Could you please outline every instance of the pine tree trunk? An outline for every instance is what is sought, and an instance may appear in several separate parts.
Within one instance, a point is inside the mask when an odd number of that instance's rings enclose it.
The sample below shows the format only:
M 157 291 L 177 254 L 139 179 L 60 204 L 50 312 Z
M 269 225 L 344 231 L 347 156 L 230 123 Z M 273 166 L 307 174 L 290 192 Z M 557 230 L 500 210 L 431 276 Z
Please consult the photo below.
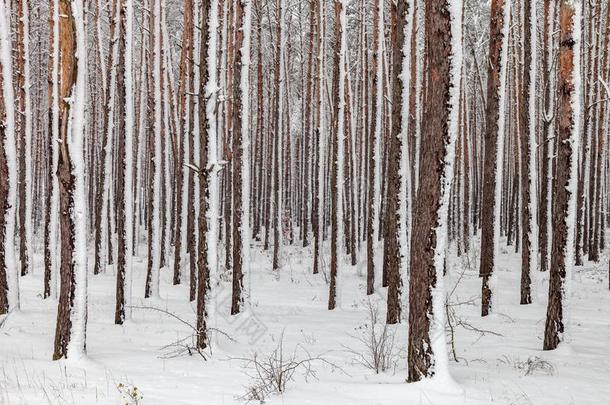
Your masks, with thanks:
M 0 70 L 0 141 L 3 145 L 0 149 L 0 315 L 7 314 L 9 310 L 8 291 L 9 288 L 7 271 L 12 271 L 12 269 L 7 269 L 5 258 L 6 250 L 5 246 L 10 246 L 12 239 L 6 232 L 6 218 L 9 206 L 9 171 L 7 163 L 6 149 L 4 145 L 6 141 L 5 106 L 3 91 L 3 72 Z
M 176 143 L 177 149 L 176 156 L 178 158 L 175 165 L 176 207 L 176 212 L 177 226 L 175 226 L 175 245 L 173 269 L 173 284 L 178 285 L 181 281 L 181 272 L 183 252 L 182 239 L 182 230 L 187 224 L 188 218 L 183 218 L 183 191 L 185 184 L 188 188 L 188 181 L 184 182 L 186 177 L 190 177 L 185 166 L 185 147 L 190 135 L 190 127 L 194 124 L 188 120 L 188 112 L 187 94 L 189 83 L 193 54 L 193 0 L 186 0 L 184 6 L 184 16 L 182 46 L 180 60 L 180 72 L 178 93 L 179 111 L 180 126 L 177 131 L 178 139 Z
M 399 323 L 401 310 L 400 305 L 401 271 L 400 239 L 399 230 L 404 219 L 400 215 L 399 207 L 401 198 L 401 182 L 407 180 L 400 177 L 399 168 L 403 148 L 401 131 L 403 119 L 402 114 L 402 93 L 404 84 L 401 80 L 400 76 L 403 71 L 403 48 L 405 39 L 404 30 L 407 7 L 406 0 L 394 2 L 391 7 L 392 35 L 391 33 L 392 69 L 392 127 L 388 141 L 387 199 L 385 227 L 384 264 L 384 273 L 388 275 L 387 324 Z
M 501 105 L 501 90 L 503 77 L 502 72 L 507 70 L 508 60 L 502 57 L 507 54 L 505 49 L 507 42 L 505 27 L 507 26 L 509 17 L 505 0 L 492 0 L 491 7 L 488 78 L 487 91 L 486 123 L 485 142 L 485 153 L 482 198 L 481 260 L 479 274 L 482 279 L 482 305 L 481 312 L 482 316 L 488 315 L 492 306 L 492 289 L 490 283 L 497 259 L 496 252 L 499 241 L 498 229 L 500 219 L 498 206 L 500 202 L 498 187 L 501 187 L 501 171 L 503 156 L 503 152 L 499 146 L 502 140 L 504 130 L 501 126 L 505 112 Z
M 450 118 L 458 119 L 455 111 L 458 107 L 460 97 L 452 97 L 451 91 L 452 85 L 459 87 L 458 77 L 461 70 L 461 49 L 452 50 L 453 35 L 459 30 L 453 28 L 449 2 L 445 0 L 432 0 L 425 3 L 425 32 L 428 43 L 427 49 L 428 65 L 424 82 L 425 99 L 421 135 L 421 155 L 419 175 L 419 191 L 415 199 L 412 223 L 412 239 L 410 255 L 409 316 L 408 382 L 413 382 L 446 372 L 446 357 L 444 337 L 444 294 L 442 290 L 442 279 L 447 227 L 447 214 L 451 184 L 453 178 L 452 167 L 455 151 L 455 135 Z M 461 24 L 461 17 L 454 16 L 454 24 Z M 450 113 L 448 106 L 453 102 L 454 112 Z
M 120 0 L 118 30 L 121 35 L 118 46 L 118 65 L 116 82 L 117 86 L 117 115 L 118 119 L 117 134 L 117 155 L 118 163 L 116 167 L 116 189 L 115 202 L 117 210 L 116 225 L 118 239 L 117 248 L 117 268 L 115 310 L 115 324 L 122 325 L 125 319 L 125 284 L 127 257 L 132 252 L 126 252 L 127 241 L 126 236 L 126 194 L 132 190 L 125 190 L 126 159 L 133 158 L 125 155 L 126 149 L 125 131 L 130 123 L 126 122 L 126 76 L 131 73 L 126 71 L 125 61 L 126 57 L 126 2 L 131 0 Z
M 232 86 L 234 105 L 232 139 L 232 161 L 233 213 L 232 236 L 233 245 L 232 254 L 232 264 L 233 274 L 231 315 L 241 313 L 244 300 L 243 293 L 243 280 L 244 276 L 243 267 L 247 267 L 249 263 L 244 263 L 244 256 L 249 246 L 245 246 L 250 230 L 244 220 L 248 213 L 247 197 L 244 193 L 243 185 L 248 183 L 248 179 L 244 179 L 244 174 L 242 167 L 248 169 L 247 161 L 249 150 L 245 148 L 249 140 L 249 126 L 243 127 L 243 118 L 250 113 L 245 101 L 249 94 L 243 94 L 242 81 L 243 74 L 247 74 L 248 70 L 242 68 L 242 64 L 249 64 L 249 54 L 246 54 L 245 48 L 249 48 L 249 31 L 250 18 L 249 14 L 250 0 L 236 2 L 235 24 L 236 30 L 234 39 L 235 59 Z
M 86 61 L 84 21 L 82 2 L 78 1 L 72 3 L 66 0 L 60 0 L 60 13 L 63 17 L 60 21 L 61 66 L 60 105 L 60 131 L 61 141 L 58 172 L 60 192 L 61 262 L 60 267 L 61 283 L 53 360 L 67 357 L 78 358 L 84 355 L 86 348 L 87 300 L 86 239 L 86 205 L 84 147 L 84 130 L 86 91 Z
M 560 43 L 558 87 L 557 144 L 557 162 L 554 189 L 553 222 L 553 234 L 547 314 L 543 350 L 554 350 L 566 337 L 566 321 L 564 317 L 565 304 L 569 290 L 567 286 L 573 265 L 574 224 L 576 204 L 576 170 L 578 151 L 578 142 L 580 106 L 580 93 L 578 76 L 580 75 L 580 45 L 578 37 L 580 28 L 579 4 L 572 0 L 561 0 L 560 9 L 559 43 Z

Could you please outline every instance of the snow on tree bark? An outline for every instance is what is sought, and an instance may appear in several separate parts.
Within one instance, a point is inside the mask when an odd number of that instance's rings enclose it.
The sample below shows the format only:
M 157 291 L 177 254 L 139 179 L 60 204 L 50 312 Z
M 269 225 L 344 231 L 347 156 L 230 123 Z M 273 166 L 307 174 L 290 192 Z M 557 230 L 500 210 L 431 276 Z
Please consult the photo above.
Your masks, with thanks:
M 522 224 L 521 228 L 522 234 L 521 264 L 522 268 L 521 277 L 521 304 L 530 304 L 532 300 L 531 286 L 532 271 L 535 278 L 538 271 L 538 244 L 537 203 L 537 149 L 536 116 L 537 40 L 537 18 L 536 3 L 529 0 L 524 0 L 524 24 L 525 28 L 524 49 L 523 87 L 526 91 L 522 113 L 521 123 L 522 167 Z
M 342 263 L 344 234 L 343 229 L 344 156 L 345 118 L 345 56 L 347 41 L 347 28 L 346 5 L 344 0 L 334 0 L 335 18 L 335 39 L 339 46 L 334 58 L 334 75 L 333 96 L 336 101 L 333 113 L 332 143 L 331 184 L 332 195 L 331 216 L 331 261 L 328 310 L 335 309 L 337 302 L 338 265 Z
M 60 267 L 61 283 L 53 359 L 68 358 L 79 360 L 84 355 L 86 347 L 87 293 L 86 206 L 84 154 L 83 150 L 86 90 L 86 58 L 83 7 L 82 0 L 60 0 L 60 15 L 68 16 L 60 20 L 60 63 L 61 83 L 59 93 L 62 101 L 60 105 L 60 129 L 61 141 L 58 172 L 60 191 L 61 261 Z
M 237 1 L 235 26 L 238 27 L 234 38 L 234 46 L 236 51 L 234 64 L 236 68 L 233 77 L 232 87 L 235 110 L 233 114 L 233 169 L 232 173 L 233 193 L 233 224 L 232 228 L 233 250 L 232 259 L 233 277 L 231 315 L 241 313 L 244 301 L 243 283 L 244 273 L 248 271 L 249 265 L 249 239 L 250 235 L 249 222 L 249 145 L 250 141 L 248 77 L 250 58 L 251 0 Z
M 445 297 L 443 289 L 443 272 L 447 242 L 448 211 L 455 154 L 455 148 L 459 119 L 459 92 L 461 76 L 462 56 L 461 44 L 462 38 L 462 6 L 461 1 L 434 0 L 425 3 L 426 35 L 429 40 L 427 77 L 425 81 L 425 97 L 422 133 L 419 190 L 415 202 L 412 222 L 411 265 L 410 271 L 409 302 L 408 382 L 412 382 L 431 377 L 449 380 L 448 362 L 445 341 Z
M 0 63 L 2 70 L 2 86 L 4 113 L 0 118 L 2 122 L 2 139 L 6 163 L 6 176 L 2 176 L 4 180 L 5 203 L 0 208 L 0 213 L 4 215 L 4 226 L 0 232 L 4 232 L 3 244 L 4 258 L 3 266 L 5 266 L 6 288 L 2 293 L 6 294 L 7 310 L 18 310 L 20 306 L 19 293 L 19 277 L 18 268 L 16 264 L 14 236 L 15 230 L 15 210 L 17 203 L 17 157 L 15 123 L 15 99 L 13 87 L 13 73 L 11 55 L 10 18 L 6 3 L 2 2 L 0 6 Z
M 481 313 L 483 317 L 491 313 L 495 282 L 494 273 L 499 255 L 500 233 L 500 219 L 502 190 L 505 117 L 506 93 L 506 77 L 508 69 L 508 48 L 510 11 L 510 1 L 504 0 L 492 0 L 491 7 L 488 80 L 485 143 L 485 158 L 483 180 L 482 225 L 481 236 L 481 258 L 479 275 L 482 279 L 482 304 Z
M 554 188 L 553 221 L 553 233 L 549 287 L 549 295 L 543 349 L 552 351 L 562 342 L 569 342 L 569 314 L 570 282 L 574 263 L 577 167 L 581 113 L 581 72 L 580 68 L 581 34 L 581 3 L 576 0 L 561 0 L 559 13 L 559 41 L 560 45 L 558 67 L 558 93 L 557 128 L 556 135 L 558 139 L 557 161 Z

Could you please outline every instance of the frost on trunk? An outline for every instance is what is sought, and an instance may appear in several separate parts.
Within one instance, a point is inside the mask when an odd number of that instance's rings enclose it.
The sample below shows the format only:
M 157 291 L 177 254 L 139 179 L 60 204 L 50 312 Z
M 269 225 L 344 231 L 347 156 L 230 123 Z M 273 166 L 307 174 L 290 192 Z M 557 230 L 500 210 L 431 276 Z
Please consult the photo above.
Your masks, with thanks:
M 251 0 L 237 1 L 235 22 L 237 29 L 234 40 L 236 52 L 235 57 L 235 70 L 232 84 L 235 110 L 233 114 L 233 170 L 232 174 L 233 186 L 233 224 L 232 228 L 233 244 L 233 281 L 231 315 L 241 313 L 244 301 L 243 281 L 244 273 L 248 271 L 250 255 L 249 248 L 250 229 L 249 224 L 249 162 L 250 140 L 249 113 L 249 85 L 248 74 L 250 62 Z
M 86 92 L 86 49 L 84 25 L 84 13 L 82 0 L 60 0 L 60 15 L 68 16 L 60 21 L 61 62 L 60 109 L 60 127 L 61 141 L 58 173 L 60 188 L 60 210 L 68 215 L 60 216 L 61 232 L 61 262 L 60 266 L 61 286 L 58 310 L 53 359 L 68 358 L 77 360 L 85 355 L 85 350 L 87 315 L 87 232 L 86 225 L 87 217 L 84 148 Z
M 21 265 L 25 268 L 26 273 L 30 272 L 32 264 L 32 255 L 34 251 L 33 240 L 32 203 L 33 205 L 32 190 L 34 184 L 32 174 L 32 161 L 34 160 L 32 154 L 32 123 L 33 117 L 32 110 L 31 87 L 30 53 L 29 36 L 29 2 L 25 0 L 21 3 L 23 8 L 22 14 L 23 34 L 23 53 L 24 59 L 23 63 L 24 75 L 23 89 L 24 93 L 24 105 L 25 107 L 23 120 L 25 124 L 25 220 L 23 225 L 25 229 L 25 241 L 26 247 L 25 251 L 27 256 L 26 263 Z
M 244 0 L 244 16 L 243 25 L 241 29 L 243 33 L 243 42 L 240 51 L 241 55 L 240 78 L 241 109 L 242 149 L 241 175 L 242 179 L 241 193 L 242 199 L 241 226 L 240 231 L 241 235 L 243 264 L 242 273 L 249 276 L 251 255 L 250 248 L 250 181 L 251 177 L 250 168 L 250 159 L 251 137 L 252 132 L 250 126 L 250 91 L 249 78 L 251 38 L 251 30 L 252 0 Z M 245 297 L 247 301 L 248 297 L 249 291 L 245 291 Z
M 324 168 L 326 139 L 325 122 L 325 106 L 324 102 L 325 96 L 324 88 L 325 84 L 323 71 L 324 53 L 324 36 L 325 32 L 324 15 L 324 2 L 320 0 L 319 5 L 318 21 L 319 25 L 316 83 L 317 89 L 316 99 L 317 119 L 316 135 L 317 147 L 317 163 L 314 188 L 316 188 L 316 195 L 313 223 L 314 233 L 314 257 L 313 274 L 319 273 L 320 259 L 320 253 L 322 249 L 324 221 L 323 209 L 325 200 L 324 189 L 324 185 L 325 173 Z
M 217 270 L 218 256 L 217 246 L 219 203 L 219 185 L 218 176 L 220 168 L 218 160 L 218 137 L 216 117 L 218 93 L 217 62 L 218 37 L 217 33 L 219 24 L 218 17 L 218 0 L 203 3 L 201 18 L 201 24 L 200 59 L 208 62 L 199 64 L 199 86 L 200 92 L 206 95 L 205 102 L 199 102 L 199 131 L 201 138 L 200 146 L 199 189 L 199 210 L 201 214 L 199 218 L 199 244 L 197 306 L 197 347 L 201 349 L 208 347 L 207 320 L 207 297 L 211 272 Z
M 409 36 L 413 14 L 413 10 L 408 10 L 407 1 L 399 1 L 391 5 L 392 27 L 391 41 L 392 61 L 392 128 L 388 142 L 387 185 L 386 228 L 384 250 L 384 270 L 387 274 L 388 282 L 387 309 L 386 323 L 393 324 L 399 322 L 401 311 L 400 299 L 402 284 L 402 275 L 407 270 L 406 259 L 407 232 L 405 224 L 409 223 L 407 216 L 407 191 L 410 186 L 410 173 L 407 167 L 408 155 L 408 143 L 406 136 L 408 129 L 409 118 L 408 114 L 410 87 L 409 78 L 406 67 L 409 61 L 411 44 Z
M 84 356 L 86 343 L 87 307 L 87 206 L 85 178 L 86 166 L 84 157 L 85 119 L 87 67 L 86 58 L 86 36 L 84 26 L 84 5 L 83 0 L 72 0 L 72 10 L 76 34 L 76 80 L 73 91 L 71 111 L 69 149 L 73 165 L 74 187 L 72 207 L 72 212 L 74 228 L 74 244 L 73 261 L 74 271 L 73 304 L 71 312 L 72 334 L 68 348 L 68 357 L 75 359 Z
M 116 291 L 115 324 L 122 324 L 127 317 L 126 308 L 130 307 L 133 246 L 133 144 L 134 106 L 133 69 L 132 55 L 133 51 L 133 0 L 122 0 L 122 8 L 120 26 L 122 35 L 120 48 L 122 53 L 118 59 L 123 62 L 120 80 L 122 87 L 119 91 L 121 96 L 119 101 L 125 104 L 118 109 L 125 115 L 118 117 L 123 121 L 120 125 L 123 129 L 118 133 L 119 139 L 118 144 L 119 160 L 117 170 L 117 183 L 119 188 L 117 197 L 118 211 L 117 225 L 118 231 L 117 280 Z
M 385 39 L 384 34 L 384 4 L 383 0 L 379 0 L 374 3 L 375 9 L 373 19 L 373 59 L 372 63 L 373 75 L 373 87 L 371 113 L 371 127 L 369 136 L 371 136 L 369 166 L 369 182 L 368 205 L 369 211 L 367 221 L 367 294 L 372 294 L 374 290 L 375 278 L 376 255 L 375 253 L 379 236 L 379 222 L 381 198 L 380 188 L 381 162 L 381 128 L 383 124 L 382 114 L 383 110 L 383 44 Z
M 334 310 L 337 302 L 337 289 L 338 267 L 342 261 L 344 242 L 343 209 L 344 179 L 345 111 L 345 56 L 347 44 L 347 34 L 346 5 L 345 0 L 335 0 L 335 30 L 336 40 L 339 44 L 339 49 L 334 58 L 334 97 L 336 101 L 334 110 L 333 135 L 333 157 L 331 165 L 332 170 L 331 179 L 332 207 L 331 218 L 331 262 L 328 310 Z
M 17 161 L 15 119 L 15 100 L 13 86 L 13 73 L 11 55 L 10 18 L 5 2 L 0 1 L 0 59 L 3 105 L 4 103 L 4 117 L 0 116 L 3 127 L 3 132 L 0 128 L 0 134 L 4 136 L 2 140 L 6 161 L 6 178 L 0 181 L 5 181 L 6 206 L 0 208 L 0 214 L 4 214 L 4 229 L 0 230 L 0 234 L 4 234 L 3 246 L 4 254 L 4 266 L 6 270 L 6 280 L 7 310 L 19 310 L 19 280 L 18 267 L 15 260 L 15 246 L 14 242 L 16 206 L 17 200 Z
M 581 45 L 581 2 L 574 0 L 562 0 L 560 4 L 559 31 L 560 52 L 558 70 L 558 86 L 559 94 L 557 116 L 557 131 L 558 143 L 556 171 L 554 187 L 553 224 L 553 232 L 548 303 L 543 350 L 553 350 L 562 342 L 569 342 L 569 300 L 571 293 L 570 284 L 574 263 L 577 175 L 580 128 L 582 112 L 581 101 L 581 69 L 580 65 Z
M 522 253 L 521 304 L 528 304 L 532 302 L 531 285 L 531 279 L 532 275 L 536 278 L 538 270 L 538 259 L 537 184 L 538 180 L 537 169 L 537 152 L 536 109 L 537 47 L 537 20 L 536 3 L 529 0 L 525 0 L 524 4 L 525 34 L 524 84 L 527 88 L 524 105 L 522 109 L 522 160 L 521 167 L 523 179 L 522 186 Z
M 275 59 L 274 78 L 274 97 L 275 95 L 274 120 L 273 126 L 275 133 L 273 151 L 274 155 L 273 162 L 273 213 L 274 235 L 273 269 L 278 271 L 281 266 L 281 250 L 283 242 L 282 215 L 283 210 L 282 195 L 282 186 L 284 182 L 282 152 L 283 154 L 283 126 L 284 98 L 282 94 L 282 88 L 285 78 L 285 69 L 284 59 L 286 39 L 286 30 L 284 26 L 286 4 L 286 0 L 279 0 L 279 6 L 276 33 L 276 41 L 277 47 Z
M 420 187 L 422 191 L 417 194 L 413 217 L 411 253 L 411 276 L 409 288 L 410 306 L 409 323 L 408 380 L 412 382 L 433 376 L 445 382 L 450 381 L 445 339 L 445 297 L 443 287 L 443 272 L 446 250 L 449 200 L 453 178 L 456 140 L 459 127 L 459 95 L 462 60 L 462 15 L 462 6 L 460 1 L 433 0 L 426 3 L 426 34 L 429 39 L 428 61 L 429 65 L 426 83 L 428 96 L 425 101 L 422 128 Z M 431 80 L 433 76 L 439 80 Z
M 401 269 L 406 276 L 409 263 L 408 255 L 410 250 L 409 246 L 411 223 L 412 195 L 412 170 L 409 151 L 410 147 L 408 136 L 410 130 L 409 125 L 410 120 L 406 118 L 402 122 L 400 133 L 400 137 L 402 140 L 402 147 L 400 165 L 400 175 L 401 181 L 399 213 L 399 217 L 403 219 L 399 226 L 399 236 L 401 263 Z M 402 84 L 402 92 L 400 100 L 401 104 L 401 117 L 408 117 L 409 115 L 409 101 L 411 97 L 411 87 L 410 82 L 411 74 L 409 70 L 412 47 L 413 24 L 415 11 L 414 6 L 415 0 L 408 5 L 406 12 L 406 21 L 404 25 L 402 58 L 402 70 L 399 78 Z
M 134 227 L 135 255 L 138 256 L 138 248 L 140 244 L 140 225 L 142 221 L 144 201 L 142 201 L 145 194 L 143 190 L 145 188 L 146 180 L 144 169 L 144 160 L 146 159 L 147 141 L 147 117 L 146 113 L 147 109 L 147 78 L 146 73 L 147 69 L 146 56 L 146 40 L 143 34 L 141 45 L 140 70 L 140 90 L 139 95 L 138 128 L 138 150 L 136 166 L 137 177 L 136 178 L 136 187 L 133 189 L 136 197 L 135 205 L 137 208 L 136 216 L 134 219 Z M 147 23 L 143 20 L 143 24 Z
M 486 316 L 491 312 L 495 286 L 495 273 L 500 243 L 500 223 L 504 153 L 504 140 L 506 101 L 506 77 L 508 69 L 508 50 L 510 10 L 510 0 L 492 0 L 491 13 L 489 54 L 490 62 L 488 71 L 487 108 L 485 143 L 485 155 L 482 218 L 481 252 L 480 275 L 482 279 L 482 316 Z
M 49 82 L 48 97 L 49 101 L 47 143 L 48 141 L 49 166 L 46 170 L 46 186 L 45 207 L 44 246 L 45 250 L 44 255 L 45 268 L 43 297 L 57 298 L 57 248 L 58 200 L 58 183 L 56 175 L 58 158 L 59 118 L 59 106 L 58 102 L 59 82 L 58 78 L 59 60 L 59 4 L 57 0 L 51 3 L 50 16 L 50 44 L 51 50 L 49 54 Z
M 153 74 L 154 114 L 153 141 L 154 147 L 152 167 L 153 165 L 153 204 L 151 238 L 149 242 L 152 246 L 151 253 L 152 257 L 152 261 L 149 260 L 150 266 L 148 270 L 147 281 L 145 296 L 159 298 L 159 284 L 161 257 L 161 233 L 160 229 L 161 215 L 161 183 L 163 174 L 161 170 L 163 158 L 161 144 L 162 118 L 161 59 L 161 0 L 154 0 L 153 21 L 152 27 L 155 27 L 153 50 Z
M 173 224 L 172 217 L 172 206 L 173 194 L 170 169 L 170 156 L 173 152 L 172 143 L 172 130 L 170 120 L 170 112 L 172 109 L 172 105 L 176 105 L 176 101 L 170 94 L 170 88 L 174 88 L 173 81 L 172 61 L 171 52 L 172 48 L 169 43 L 169 35 L 167 31 L 166 6 L 165 0 L 162 0 L 161 11 L 161 54 L 163 58 L 162 65 L 162 104 L 163 118 L 162 129 L 163 161 L 162 165 L 163 171 L 162 193 L 161 195 L 162 201 L 161 206 L 163 210 L 161 219 L 162 233 L 161 258 L 160 267 L 166 267 L 171 245 L 171 228 Z

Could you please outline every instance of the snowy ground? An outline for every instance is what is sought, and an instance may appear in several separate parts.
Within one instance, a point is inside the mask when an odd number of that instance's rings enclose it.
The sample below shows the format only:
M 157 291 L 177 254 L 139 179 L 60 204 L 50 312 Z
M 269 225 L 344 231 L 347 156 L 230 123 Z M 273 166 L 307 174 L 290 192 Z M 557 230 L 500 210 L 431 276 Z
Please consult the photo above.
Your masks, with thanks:
M 455 350 L 459 361 L 449 363 L 456 385 L 441 383 L 406 384 L 407 322 L 391 328 L 395 344 L 391 369 L 378 375 L 357 361 L 354 351 L 366 355 L 366 349 L 357 337 L 367 336 L 370 325 L 363 267 L 345 267 L 341 269 L 339 309 L 327 311 L 327 286 L 324 274 L 310 275 L 312 252 L 286 248 L 285 263 L 278 278 L 270 270 L 271 255 L 254 248 L 251 280 L 247 284 L 252 309 L 237 317 L 228 316 L 230 284 L 227 279 L 214 286 L 211 296 L 210 325 L 230 335 L 234 342 L 216 333 L 213 343 L 213 357 L 205 362 L 198 354 L 174 357 L 171 343 L 191 335 L 189 326 L 159 311 L 133 309 L 133 319 L 124 326 L 114 326 L 114 277 L 111 267 L 105 275 L 90 277 L 88 339 L 88 361 L 79 364 L 51 361 L 57 302 L 41 299 L 42 281 L 41 267 L 32 275 L 22 278 L 22 312 L 11 314 L 0 330 L 0 404 L 125 404 L 117 387 L 136 388 L 144 395 L 141 404 L 244 404 L 243 396 L 252 382 L 244 361 L 255 353 L 261 359 L 276 348 L 282 335 L 285 355 L 297 352 L 297 358 L 321 357 L 310 365 L 315 375 L 303 376 L 304 368 L 298 369 L 283 395 L 269 397 L 267 404 L 358 405 L 426 404 L 450 405 L 505 404 L 522 405 L 602 404 L 610 402 L 610 293 L 607 286 L 607 258 L 600 264 L 578 268 L 575 274 L 572 305 L 572 344 L 555 352 L 541 351 L 546 307 L 546 290 L 542 281 L 534 305 L 519 306 L 520 257 L 510 248 L 503 249 L 499 275 L 499 298 L 494 315 L 484 319 L 479 316 L 480 281 L 477 276 L 477 267 L 466 260 L 451 258 L 445 287 L 450 292 L 459 280 L 450 301 L 462 304 L 451 307 L 456 311 L 455 326 Z M 161 301 L 143 301 L 145 260 L 136 259 L 133 306 L 156 306 L 194 324 L 194 307 L 188 303 L 187 285 L 172 286 L 170 270 L 162 269 Z M 379 319 L 385 320 L 384 293 L 372 296 L 372 303 L 380 308 Z M 470 262 L 477 262 L 473 252 Z

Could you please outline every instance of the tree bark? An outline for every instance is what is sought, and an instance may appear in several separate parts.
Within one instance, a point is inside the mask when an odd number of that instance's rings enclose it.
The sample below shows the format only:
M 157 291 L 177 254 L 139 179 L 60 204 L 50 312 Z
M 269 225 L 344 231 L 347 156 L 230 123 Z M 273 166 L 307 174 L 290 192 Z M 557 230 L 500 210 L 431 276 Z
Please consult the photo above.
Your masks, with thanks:
M 558 87 L 557 144 L 557 162 L 554 189 L 553 220 L 553 233 L 548 304 L 543 349 L 552 351 L 566 338 L 565 333 L 564 307 L 568 292 L 567 286 L 573 265 L 574 224 L 576 203 L 576 168 L 578 152 L 578 146 L 580 91 L 577 77 L 580 73 L 580 45 L 576 36 L 580 29 L 580 20 L 577 10 L 578 5 L 572 0 L 561 0 L 560 9 L 559 43 L 560 43 Z

